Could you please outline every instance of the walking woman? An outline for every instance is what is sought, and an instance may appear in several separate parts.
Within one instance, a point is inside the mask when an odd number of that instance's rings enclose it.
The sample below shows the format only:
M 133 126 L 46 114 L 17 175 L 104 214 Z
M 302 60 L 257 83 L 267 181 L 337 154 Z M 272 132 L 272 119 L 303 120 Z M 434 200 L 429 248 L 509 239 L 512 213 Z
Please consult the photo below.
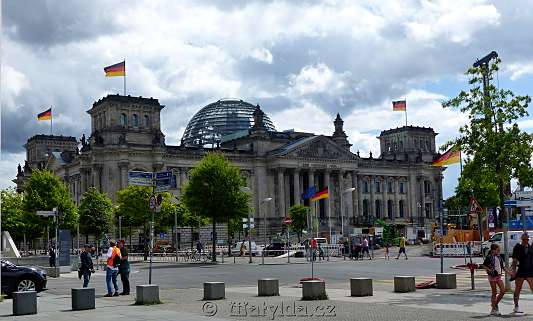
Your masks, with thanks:
M 488 276 L 488 280 L 491 288 L 492 293 L 491 300 L 491 310 L 490 315 L 502 315 L 499 311 L 498 305 L 504 295 L 506 290 L 504 283 L 502 279 L 503 270 L 510 274 L 512 274 L 509 270 L 505 269 L 504 263 L 500 255 L 500 248 L 496 243 L 492 243 L 490 248 L 490 252 L 485 259 L 482 266 L 486 271 Z M 497 292 L 499 287 L 499 293 Z

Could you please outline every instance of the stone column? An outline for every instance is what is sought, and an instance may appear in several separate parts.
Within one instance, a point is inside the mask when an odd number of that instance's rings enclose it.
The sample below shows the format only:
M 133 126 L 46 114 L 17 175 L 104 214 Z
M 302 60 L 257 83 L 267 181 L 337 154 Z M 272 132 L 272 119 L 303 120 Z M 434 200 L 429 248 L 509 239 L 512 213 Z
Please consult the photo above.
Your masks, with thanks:
M 358 203 L 358 216 L 362 217 L 364 213 L 363 212 L 363 188 L 362 190 L 363 184 L 363 178 L 361 175 L 357 175 L 356 178 L 357 183 Z
M 80 169 L 81 185 L 81 194 L 82 194 L 87 191 L 87 170 L 83 168 Z
M 394 218 L 399 217 L 399 179 L 398 177 L 394 177 L 393 183 L 394 195 Z
M 118 164 L 120 176 L 120 188 L 123 189 L 127 187 L 128 185 L 128 162 L 119 162 Z
M 181 193 L 181 173 L 179 168 L 173 168 L 172 171 L 176 178 L 176 189 L 180 191 Z
M 389 211 L 388 207 L 388 203 L 389 199 L 388 196 L 389 178 L 386 176 L 385 175 L 383 182 L 383 206 L 384 212 L 382 216 L 385 218 L 388 218 Z
M 417 198 L 416 177 L 414 173 L 409 173 L 408 182 L 408 190 L 407 199 L 408 197 L 409 210 L 406 214 L 406 217 L 409 217 L 416 218 L 418 215 Z
M 293 195 L 294 199 L 294 204 L 297 205 L 301 203 L 300 200 L 301 195 L 300 188 L 300 171 L 299 169 L 295 169 L 293 175 L 293 183 L 294 191 Z
M 344 181 L 344 172 L 345 171 L 341 170 L 338 175 L 339 179 L 339 189 L 338 193 L 339 203 L 339 216 L 335 215 L 335 217 L 337 221 L 337 226 L 342 225 L 343 219 L 344 221 L 344 226 L 346 226 L 347 222 L 347 216 L 348 218 L 347 211 L 348 213 L 347 206 L 348 203 L 347 194 L 343 194 L 346 187 Z M 344 235 L 344 231 L 340 231 L 343 233 Z M 336 205 L 334 207 L 336 210 Z M 334 213 L 338 211 L 334 210 L 336 211 Z
M 277 171 L 278 181 L 278 199 L 277 201 L 279 214 L 278 212 L 278 217 L 284 217 L 285 215 L 285 188 L 284 173 L 284 169 L 280 167 Z
M 324 172 L 324 187 L 328 187 L 329 198 L 328 199 L 324 199 L 325 218 L 327 222 L 328 231 L 328 235 L 329 235 L 329 230 L 334 228 L 334 223 L 335 217 L 333 212 L 332 214 L 332 208 L 330 208 L 331 202 L 332 197 L 333 199 L 333 190 L 330 181 L 330 172 L 327 168 Z
M 309 202 L 311 218 L 312 222 L 315 222 L 317 219 L 316 205 L 315 202 L 310 202 L 312 201 Z M 312 169 L 311 168 L 308 172 L 308 180 L 309 184 L 308 187 L 311 187 L 315 185 L 314 180 L 314 170 Z M 313 230 L 313 226 L 311 226 L 311 230 Z
M 369 211 L 369 217 L 373 217 L 372 216 L 376 217 L 375 212 L 375 177 L 373 176 L 371 176 L 369 180 L 370 196 L 370 203 L 368 207 Z
M 180 173 L 181 179 L 180 177 L 181 189 L 185 185 L 188 179 L 187 180 L 187 176 L 188 168 L 184 167 L 180 169 Z

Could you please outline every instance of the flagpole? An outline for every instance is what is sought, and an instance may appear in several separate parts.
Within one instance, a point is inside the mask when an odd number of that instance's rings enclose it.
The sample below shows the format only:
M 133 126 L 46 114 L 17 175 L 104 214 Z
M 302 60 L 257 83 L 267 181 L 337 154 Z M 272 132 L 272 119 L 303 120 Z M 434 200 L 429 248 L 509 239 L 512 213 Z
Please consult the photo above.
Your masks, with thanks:
M 126 96 L 126 72 L 125 57 L 124 60 L 124 96 Z
M 329 195 L 329 185 L 328 188 L 328 216 L 329 234 L 329 241 L 331 245 L 332 243 L 332 233 L 331 216 L 331 199 Z
M 51 105 L 50 112 L 50 116 L 51 132 L 51 136 L 53 136 L 53 116 L 52 107 Z
M 405 105 L 405 114 L 406 128 L 408 125 L 407 112 L 407 108 L 406 99 L 404 99 Z

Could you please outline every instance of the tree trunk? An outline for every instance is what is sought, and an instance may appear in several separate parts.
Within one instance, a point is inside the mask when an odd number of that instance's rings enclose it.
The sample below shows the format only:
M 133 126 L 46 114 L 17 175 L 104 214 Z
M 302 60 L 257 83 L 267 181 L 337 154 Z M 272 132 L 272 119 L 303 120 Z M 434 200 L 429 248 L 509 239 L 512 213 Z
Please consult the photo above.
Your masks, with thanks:
M 213 219 L 213 224 L 212 239 L 212 262 L 216 262 L 216 243 L 217 239 L 216 230 L 216 221 L 217 220 Z

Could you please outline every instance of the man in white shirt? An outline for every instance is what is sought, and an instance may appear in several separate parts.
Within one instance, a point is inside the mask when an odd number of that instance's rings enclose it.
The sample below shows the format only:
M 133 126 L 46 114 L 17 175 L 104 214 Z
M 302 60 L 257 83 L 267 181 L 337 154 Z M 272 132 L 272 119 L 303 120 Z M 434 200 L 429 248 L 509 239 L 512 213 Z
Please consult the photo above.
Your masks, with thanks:
M 119 296 L 119 289 L 117 281 L 117 278 L 121 256 L 120 251 L 116 246 L 116 242 L 113 240 L 110 241 L 110 246 L 107 253 L 106 279 L 107 290 L 109 292 L 104 296 L 106 297 Z M 115 291 L 113 293 L 113 287 Z

